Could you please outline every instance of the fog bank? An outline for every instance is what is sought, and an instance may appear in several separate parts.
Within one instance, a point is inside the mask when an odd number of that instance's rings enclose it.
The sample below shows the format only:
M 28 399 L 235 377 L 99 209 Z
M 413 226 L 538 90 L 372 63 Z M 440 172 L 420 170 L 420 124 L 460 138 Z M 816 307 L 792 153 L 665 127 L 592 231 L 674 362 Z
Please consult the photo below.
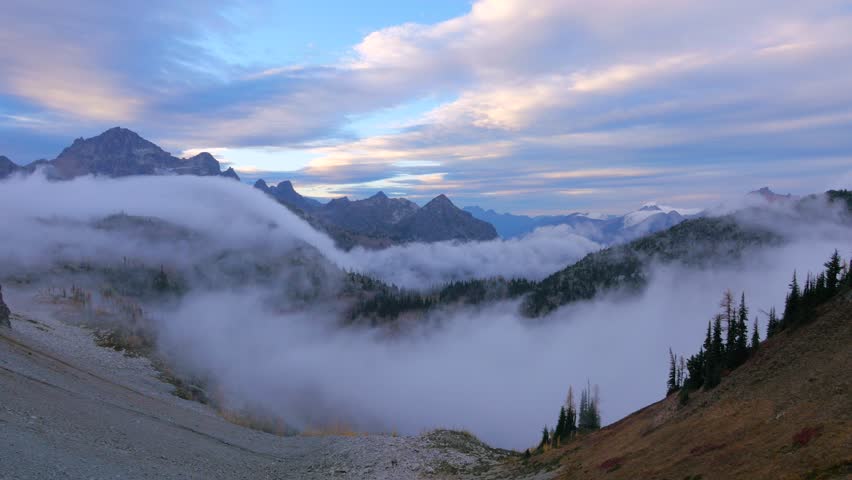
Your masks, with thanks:
M 601 386 L 603 421 L 612 421 L 663 397 L 669 348 L 686 356 L 697 351 L 723 290 L 745 291 L 752 314 L 781 306 L 792 270 L 818 270 L 835 247 L 852 254 L 852 230 L 831 221 L 803 224 L 794 214 L 749 218 L 786 235 L 787 245 L 746 254 L 739 265 L 704 271 L 673 265 L 655 267 L 644 293 L 628 298 L 613 294 L 561 308 L 543 319 L 520 318 L 515 302 L 432 312 L 408 333 L 391 335 L 381 329 L 341 328 L 333 300 L 302 304 L 284 299 L 273 305 L 267 300 L 304 287 L 297 284 L 307 272 L 325 283 L 333 282 L 335 268 L 301 261 L 301 271 L 287 262 L 309 249 L 339 268 L 362 271 L 406 287 L 425 287 L 449 280 L 498 275 L 541 278 L 599 246 L 563 227 L 544 229 L 522 239 L 464 244 L 412 244 L 379 251 L 339 251 L 330 239 L 257 190 L 229 179 L 188 177 L 81 178 L 55 184 L 35 175 L 0 182 L 0 245 L 0 271 L 5 277 L 34 269 L 50 280 L 50 265 L 68 261 L 118 262 L 127 257 L 195 272 L 200 262 L 211 268 L 239 268 L 240 262 L 294 269 L 295 275 L 278 275 L 240 282 L 199 284 L 177 303 L 145 305 L 156 325 L 160 348 L 184 371 L 206 377 L 228 405 L 261 408 L 302 429 L 341 421 L 357 430 L 414 433 L 435 427 L 465 428 L 500 447 L 525 448 L 535 444 L 543 424 L 553 425 L 569 384 L 579 388 L 588 379 Z M 93 223 L 115 213 L 159 218 L 173 225 L 163 238 L 93 227 Z

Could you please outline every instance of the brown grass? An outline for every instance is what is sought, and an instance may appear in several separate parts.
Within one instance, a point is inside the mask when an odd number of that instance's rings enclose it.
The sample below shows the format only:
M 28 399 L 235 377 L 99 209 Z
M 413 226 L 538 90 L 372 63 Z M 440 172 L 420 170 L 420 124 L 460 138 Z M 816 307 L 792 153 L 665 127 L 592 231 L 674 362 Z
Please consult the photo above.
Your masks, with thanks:
M 508 478 L 543 471 L 554 461 L 559 467 L 557 478 L 568 479 L 763 479 L 840 478 L 852 468 L 852 382 L 846 373 L 852 369 L 852 294 L 847 294 L 821 307 L 814 322 L 792 331 L 784 331 L 766 342 L 755 357 L 728 375 L 717 388 L 708 392 L 693 392 L 687 405 L 680 407 L 676 394 L 649 406 L 595 433 L 579 438 L 530 458 L 509 461 L 505 467 Z

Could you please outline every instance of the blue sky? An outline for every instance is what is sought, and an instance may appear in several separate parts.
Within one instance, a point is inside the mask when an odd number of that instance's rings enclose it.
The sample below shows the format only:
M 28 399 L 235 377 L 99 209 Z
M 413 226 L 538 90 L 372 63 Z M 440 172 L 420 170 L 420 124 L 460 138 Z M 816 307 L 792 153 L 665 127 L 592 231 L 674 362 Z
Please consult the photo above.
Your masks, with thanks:
M 137 5 L 98 1 L 6 0 L 0 22 L 0 153 L 19 163 L 54 157 L 77 136 L 89 137 L 115 125 L 127 126 L 179 156 L 206 150 L 235 167 L 245 179 L 293 180 L 298 190 L 316 197 L 367 196 L 380 189 L 423 202 L 444 192 L 458 203 L 518 212 L 624 211 L 651 200 L 686 207 L 703 206 L 766 185 L 782 192 L 805 193 L 852 185 L 852 11 L 848 1 L 729 0 L 685 2 L 674 0 L 576 0 L 378 1 L 246 2 L 235 0 L 169 2 L 154 0 Z

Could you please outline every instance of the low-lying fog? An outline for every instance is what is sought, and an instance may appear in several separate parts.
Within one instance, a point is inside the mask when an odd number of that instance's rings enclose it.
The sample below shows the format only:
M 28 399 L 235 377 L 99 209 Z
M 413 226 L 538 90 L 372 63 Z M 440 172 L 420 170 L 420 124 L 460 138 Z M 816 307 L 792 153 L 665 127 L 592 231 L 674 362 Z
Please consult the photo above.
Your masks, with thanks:
M 849 228 L 832 226 L 802 228 L 793 224 L 778 227 L 793 236 L 787 245 L 748 255 L 742 265 L 708 272 L 668 266 L 655 269 L 649 286 L 641 295 L 624 298 L 614 295 L 565 307 L 542 319 L 521 318 L 514 303 L 434 312 L 412 331 L 393 337 L 378 329 L 340 328 L 334 306 L 320 305 L 296 310 L 270 306 L 267 297 L 288 285 L 239 284 L 210 290 L 195 289 L 175 306 L 148 305 L 158 326 L 160 347 L 184 370 L 211 376 L 229 404 L 269 410 L 301 428 L 339 421 L 359 430 L 417 433 L 435 427 L 466 428 L 494 445 L 521 449 L 535 444 L 543 424 L 553 425 L 569 384 L 578 388 L 589 379 L 601 387 L 603 422 L 610 422 L 662 397 L 665 391 L 669 347 L 684 355 L 696 352 L 724 290 L 745 291 L 752 319 L 772 307 L 781 307 L 792 270 L 818 270 L 834 248 L 852 252 Z M 333 242 L 260 192 L 228 179 L 188 177 L 140 177 L 115 180 L 86 178 L 55 184 L 33 175 L 0 182 L 0 243 L 0 278 L 36 271 L 62 261 L 114 262 L 128 256 L 155 265 L 191 266 L 216 251 L 248 249 L 261 252 L 278 252 L 306 242 L 340 268 L 361 271 L 404 286 L 421 288 L 450 279 L 500 275 L 542 278 L 599 246 L 562 228 L 552 228 L 518 240 L 464 244 L 410 245 L 377 252 L 358 250 L 346 253 L 335 248 Z M 157 241 L 91 228 L 91 222 L 118 213 L 157 217 L 200 233 L 203 240 Z

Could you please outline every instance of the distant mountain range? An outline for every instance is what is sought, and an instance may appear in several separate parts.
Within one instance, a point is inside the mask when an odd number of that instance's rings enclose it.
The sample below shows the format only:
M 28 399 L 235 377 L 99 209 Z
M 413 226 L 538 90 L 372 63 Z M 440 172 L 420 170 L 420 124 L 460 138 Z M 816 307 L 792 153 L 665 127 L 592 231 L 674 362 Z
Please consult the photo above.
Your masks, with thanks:
M 686 219 L 700 216 L 701 211 L 697 209 L 678 209 L 651 203 L 644 205 L 638 210 L 622 215 L 596 215 L 585 213 L 574 213 L 565 215 L 537 216 L 514 215 L 507 213 L 498 213 L 493 210 L 485 210 L 477 206 L 465 207 L 465 210 L 478 219 L 491 223 L 496 229 L 499 235 L 504 238 L 512 238 L 524 236 L 538 228 L 550 226 L 567 225 L 574 229 L 577 234 L 603 244 L 610 244 L 627 241 L 674 226 Z
M 94 137 L 86 139 L 79 138 L 66 148 L 54 160 L 38 160 L 26 166 L 19 166 L 6 157 L 0 157 L 0 179 L 18 172 L 32 172 L 37 168 L 43 168 L 50 178 L 61 179 L 68 179 L 91 174 L 113 177 L 120 177 L 134 175 L 172 175 L 223 176 L 240 180 L 233 168 L 222 171 L 220 164 L 211 154 L 204 152 L 188 158 L 176 158 L 158 146 L 126 128 L 114 127 Z
M 391 198 L 381 192 L 362 200 L 351 200 L 345 196 L 324 203 L 302 196 L 295 189 L 290 181 L 283 181 L 272 187 L 260 178 L 254 186 L 268 194 L 315 226 L 331 235 L 342 248 L 350 248 L 357 245 L 378 248 L 406 242 L 469 241 L 485 241 L 497 238 L 497 233 L 493 226 L 456 207 L 445 195 L 439 195 L 422 207 L 404 198 Z
M 348 249 L 355 247 L 380 248 L 407 242 L 474 241 L 521 237 L 541 227 L 566 225 L 572 228 L 574 233 L 605 245 L 627 242 L 674 226 L 689 218 L 701 216 L 700 210 L 675 208 L 649 203 L 635 211 L 622 215 L 597 215 L 585 213 L 573 213 L 565 215 L 531 216 L 500 213 L 475 206 L 458 209 L 445 195 L 439 195 L 422 207 L 404 198 L 391 198 L 381 192 L 363 200 L 351 200 L 347 197 L 337 198 L 325 203 L 303 196 L 296 191 L 290 181 L 283 181 L 271 187 L 261 178 L 253 186 L 269 195 L 317 228 L 331 236 L 341 248 Z M 113 177 L 137 175 L 176 175 L 221 176 L 241 180 L 232 168 L 222 171 L 220 163 L 209 153 L 203 152 L 189 158 L 178 158 L 126 128 L 114 127 L 92 138 L 78 138 L 53 160 L 39 160 L 25 166 L 17 165 L 6 157 L 0 155 L 0 179 L 19 173 L 29 173 L 41 168 L 50 178 L 63 180 L 91 174 Z M 765 187 L 750 193 L 771 202 L 781 202 L 796 198 L 789 195 L 778 195 Z
M 336 199 L 324 204 L 301 195 L 295 191 L 291 182 L 283 181 L 271 187 L 259 179 L 254 186 L 273 197 L 317 228 L 329 234 L 343 248 L 348 249 L 357 246 L 380 248 L 405 242 L 480 241 L 498 238 L 493 226 L 456 207 L 446 196 L 440 195 L 422 207 L 404 198 L 389 198 L 382 191 L 367 199 L 352 201 L 345 197 Z M 232 167 L 222 172 L 220 163 L 209 153 L 203 152 L 188 158 L 177 158 L 129 129 L 116 127 L 88 139 L 79 138 L 52 160 L 39 160 L 25 166 L 17 165 L 6 157 L 0 156 L 0 179 L 19 173 L 31 173 L 41 168 L 50 179 L 66 180 L 85 175 L 120 177 L 136 175 L 176 175 L 221 176 L 241 180 Z

